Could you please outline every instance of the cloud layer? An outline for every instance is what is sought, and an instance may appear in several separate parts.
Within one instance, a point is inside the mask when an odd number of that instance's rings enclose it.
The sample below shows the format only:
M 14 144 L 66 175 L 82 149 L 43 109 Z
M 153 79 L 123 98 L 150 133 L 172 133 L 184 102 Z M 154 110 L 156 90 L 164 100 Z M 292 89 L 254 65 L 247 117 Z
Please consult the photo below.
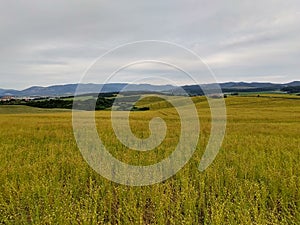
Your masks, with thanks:
M 83 73 L 95 59 L 109 50 L 121 44 L 134 41 L 149 39 L 164 40 L 182 45 L 196 52 L 214 71 L 218 81 L 262 81 L 283 82 L 299 79 L 300 37 L 300 2 L 296 0 L 281 1 L 277 0 L 249 1 L 201 1 L 197 0 L 179 1 L 170 0 L 160 1 L 141 1 L 135 0 L 128 2 L 102 1 L 85 1 L 81 0 L 71 1 L 60 0 L 48 1 L 12 1 L 1 2 L 0 15 L 0 76 L 1 80 L 0 87 L 5 88 L 17 88 L 21 89 L 33 85 L 48 85 L 60 83 L 75 83 L 79 81 Z M 159 69 L 151 68 L 156 71 Z

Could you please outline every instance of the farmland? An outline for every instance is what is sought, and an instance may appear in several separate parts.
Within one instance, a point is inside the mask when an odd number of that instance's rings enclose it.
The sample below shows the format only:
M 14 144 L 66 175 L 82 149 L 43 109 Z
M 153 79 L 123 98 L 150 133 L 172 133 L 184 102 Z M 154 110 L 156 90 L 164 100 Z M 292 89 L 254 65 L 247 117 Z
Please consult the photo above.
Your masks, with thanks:
M 70 110 L 37 109 L 26 106 L 0 106 L 0 223 L 10 224 L 164 224 L 297 224 L 300 220 L 300 140 L 299 136 L 300 124 L 300 97 L 292 95 L 275 95 L 270 94 L 259 96 L 230 96 L 226 98 L 227 112 L 227 129 L 222 147 L 214 162 L 203 173 L 197 170 L 202 155 L 210 133 L 210 115 L 208 105 L 204 97 L 193 97 L 199 115 L 201 126 L 201 134 L 196 152 L 187 165 L 170 179 L 155 185 L 140 187 L 131 187 L 114 183 L 102 177 L 90 168 L 83 158 L 76 144 L 72 129 L 72 115 Z M 137 137 L 144 138 L 149 135 L 148 124 L 151 118 L 158 116 L 165 120 L 168 128 L 166 139 L 155 149 L 148 152 L 137 152 L 126 149 L 115 137 L 111 124 L 109 111 L 96 111 L 96 119 L 99 135 L 111 153 L 117 158 L 128 163 L 138 165 L 152 164 L 163 159 L 173 151 L 178 141 L 180 122 L 176 110 L 161 99 L 145 99 L 138 103 L 139 107 L 150 107 L 149 111 L 130 112 L 130 126 Z

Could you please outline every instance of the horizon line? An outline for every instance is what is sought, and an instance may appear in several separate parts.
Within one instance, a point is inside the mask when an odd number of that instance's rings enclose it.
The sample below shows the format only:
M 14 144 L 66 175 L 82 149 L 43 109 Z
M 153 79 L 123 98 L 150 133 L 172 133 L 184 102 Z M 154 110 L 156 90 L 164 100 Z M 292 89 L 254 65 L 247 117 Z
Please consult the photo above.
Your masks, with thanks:
M 8 88 L 6 88 L 0 87 L 0 89 L 5 90 L 12 90 L 21 91 L 34 87 L 39 87 L 46 88 L 54 86 L 74 85 L 83 84 L 94 84 L 98 85 L 113 84 L 125 84 L 144 85 L 163 86 L 167 85 L 174 86 L 173 84 L 160 84 L 142 83 L 138 83 L 120 82 L 116 82 L 100 83 L 96 83 L 91 82 L 87 83 L 61 83 L 46 85 L 45 86 L 39 85 L 32 85 L 22 89 Z M 262 81 L 228 81 L 211 83 L 207 83 L 191 84 L 181 84 L 177 86 L 183 86 L 200 85 L 215 84 L 234 83 L 249 83 L 247 84 L 256 83 L 261 83 L 280 84 L 288 84 L 294 82 L 300 82 L 300 80 L 291 80 L 286 82 L 282 82 Z

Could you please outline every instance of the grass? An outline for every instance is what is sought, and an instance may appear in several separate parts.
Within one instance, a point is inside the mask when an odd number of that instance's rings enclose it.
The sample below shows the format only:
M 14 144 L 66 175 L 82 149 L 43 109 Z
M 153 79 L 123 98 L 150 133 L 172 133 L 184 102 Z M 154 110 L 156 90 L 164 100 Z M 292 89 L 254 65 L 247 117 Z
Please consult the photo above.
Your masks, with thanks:
M 35 108 L 27 106 L 19 105 L 0 105 L 0 114 L 29 114 L 46 113 L 64 112 L 70 111 L 71 110 L 63 109 L 49 109 Z
M 300 103 L 299 99 L 280 98 L 233 97 L 226 98 L 228 118 L 226 135 L 221 150 L 212 165 L 201 174 L 197 169 L 210 133 L 210 115 L 205 98 L 197 97 L 193 99 L 197 106 L 201 123 L 201 135 L 196 152 L 187 165 L 173 177 L 159 184 L 142 187 L 130 187 L 117 184 L 103 178 L 90 168 L 81 156 L 73 136 L 70 111 L 42 110 L 20 106 L 0 106 L 0 223 L 10 224 L 181 224 L 297 224 L 300 220 L 300 146 L 299 141 L 300 119 Z M 131 112 L 131 128 L 138 137 L 145 137 L 149 136 L 148 121 L 155 116 L 160 116 L 165 119 L 168 127 L 167 137 L 162 145 L 148 153 L 142 152 L 130 151 L 120 144 L 114 135 L 110 123 L 110 111 L 100 111 L 95 114 L 100 136 L 111 153 L 122 161 L 134 164 L 149 164 L 159 161 L 172 152 L 178 141 L 180 123 L 176 111 L 159 98 L 145 98 L 138 105 L 149 105 L 151 110 L 146 112 Z
M 260 97 L 278 98 L 287 98 L 300 99 L 300 96 L 296 94 L 298 93 L 289 94 L 281 92 L 246 92 L 244 93 L 239 93 L 240 96 L 255 97 L 259 96 Z

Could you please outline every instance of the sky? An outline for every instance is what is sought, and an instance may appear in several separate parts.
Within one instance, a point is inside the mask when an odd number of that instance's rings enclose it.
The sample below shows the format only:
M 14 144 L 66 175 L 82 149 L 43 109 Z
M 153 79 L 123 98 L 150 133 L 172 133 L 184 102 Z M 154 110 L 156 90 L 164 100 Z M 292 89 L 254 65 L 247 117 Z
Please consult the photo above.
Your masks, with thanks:
M 230 0 L 223 1 L 209 0 L 187 0 L 183 1 L 173 0 L 156 1 L 134 0 L 129 1 L 81 0 L 66 1 L 62 0 L 41 1 L 31 0 L 21 1 L 11 0 L 1 2 L 0 17 L 0 88 L 23 89 L 34 85 L 47 86 L 55 84 L 78 83 L 88 69 L 97 58 L 114 48 L 127 43 L 145 40 L 157 40 L 173 43 L 184 47 L 196 53 L 213 72 L 217 82 L 234 81 L 257 81 L 278 83 L 299 80 L 300 62 L 300 0 L 254 0 L 250 1 Z M 128 67 L 114 82 L 130 82 L 136 80 L 140 74 L 159 74 L 163 77 L 167 69 L 160 65 L 145 63 Z M 107 74 L 103 66 L 103 71 L 98 71 L 98 78 L 91 82 L 101 83 L 106 80 Z M 173 67 L 168 72 L 173 80 L 179 79 Z M 121 61 L 120 57 L 116 57 L 109 63 L 119 65 Z M 190 83 L 181 76 L 180 84 Z M 159 54 L 165 55 L 164 48 Z M 129 53 L 134 54 L 135 50 Z

